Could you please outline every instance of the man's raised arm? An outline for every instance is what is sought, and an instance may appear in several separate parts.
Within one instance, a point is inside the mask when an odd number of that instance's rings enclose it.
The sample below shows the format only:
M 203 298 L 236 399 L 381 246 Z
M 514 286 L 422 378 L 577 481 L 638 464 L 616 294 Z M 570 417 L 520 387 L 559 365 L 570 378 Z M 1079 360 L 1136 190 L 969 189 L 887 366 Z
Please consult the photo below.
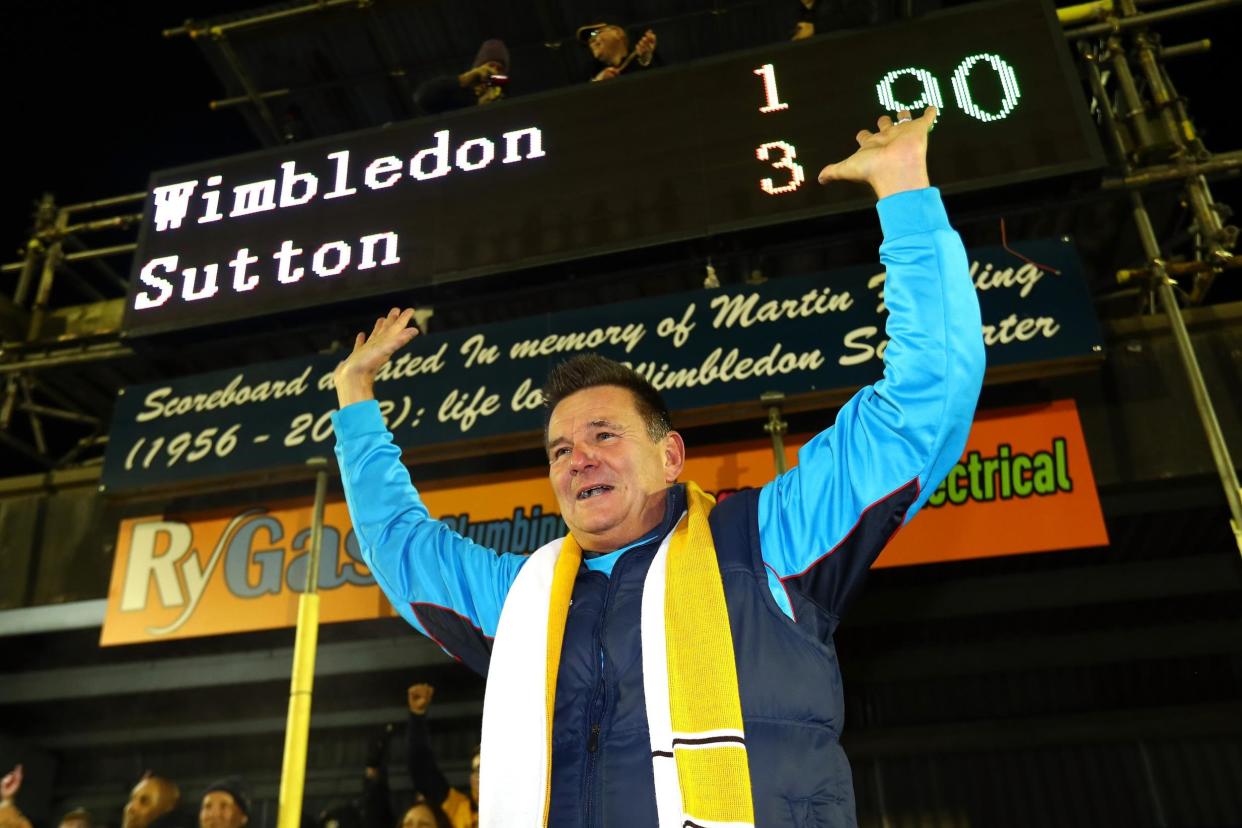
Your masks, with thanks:
M 418 334 L 410 324 L 414 311 L 393 308 L 387 316 L 378 319 L 369 337 L 359 332 L 351 354 L 334 371 L 340 410 L 333 415 L 337 455 L 350 516 L 366 564 L 393 605 L 405 619 L 470 668 L 485 674 L 504 598 L 525 558 L 514 554 L 499 555 L 454 532 L 427 512 L 400 458 L 401 453 L 386 426 L 374 396 L 375 375 L 391 356 Z
M 860 148 L 845 161 L 827 166 L 818 176 L 821 183 L 844 180 L 869 183 L 878 197 L 877 209 L 884 236 L 879 254 L 887 272 L 884 297 L 889 313 L 883 379 L 857 392 L 839 411 L 835 423 L 800 449 L 798 465 L 763 488 L 759 499 L 759 525 L 764 560 L 787 593 L 793 588 L 838 619 L 846 599 L 896 530 L 913 516 L 960 457 L 970 428 L 984 372 L 984 353 L 979 308 L 964 247 L 949 223 L 938 191 L 929 185 L 926 163 L 928 136 L 937 111 L 930 106 L 918 120 L 903 110 L 896 123 L 886 115 L 878 120 L 878 132 L 860 131 L 856 137 Z

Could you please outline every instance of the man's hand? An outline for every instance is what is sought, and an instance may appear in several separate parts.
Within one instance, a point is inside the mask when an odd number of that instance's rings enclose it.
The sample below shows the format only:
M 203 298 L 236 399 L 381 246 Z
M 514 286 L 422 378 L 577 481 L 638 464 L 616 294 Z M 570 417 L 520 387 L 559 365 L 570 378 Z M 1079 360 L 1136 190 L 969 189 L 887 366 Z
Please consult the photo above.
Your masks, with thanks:
M 402 311 L 394 306 L 386 317 L 378 318 L 369 337 L 358 332 L 351 355 L 337 366 L 334 372 L 334 379 L 339 407 L 343 408 L 355 402 L 372 399 L 374 379 L 379 370 L 397 350 L 409 343 L 418 333 L 417 329 L 409 325 L 415 310 L 411 308 Z
M 593 77 L 592 81 L 602 81 L 616 78 L 620 73 L 616 67 L 605 67 Z
M 652 59 L 656 46 L 656 34 L 650 29 L 644 33 L 635 46 L 635 53 L 640 64 L 644 66 L 649 65 Z
M 928 106 L 920 118 L 912 119 L 909 110 L 900 110 L 896 123 L 887 114 L 877 120 L 878 132 L 862 130 L 855 136 L 860 148 L 845 160 L 824 167 L 819 174 L 818 180 L 821 185 L 836 180 L 852 181 L 870 184 L 879 199 L 906 190 L 929 187 L 926 159 L 928 136 L 938 112 L 936 108 Z
M 0 779 L 0 802 L 7 802 L 13 799 L 16 795 L 21 787 L 23 776 L 23 770 L 22 765 L 18 764 L 10 772 Z
M 434 687 L 426 683 L 418 683 L 409 687 L 407 691 L 408 710 L 415 715 L 425 715 L 434 695 Z

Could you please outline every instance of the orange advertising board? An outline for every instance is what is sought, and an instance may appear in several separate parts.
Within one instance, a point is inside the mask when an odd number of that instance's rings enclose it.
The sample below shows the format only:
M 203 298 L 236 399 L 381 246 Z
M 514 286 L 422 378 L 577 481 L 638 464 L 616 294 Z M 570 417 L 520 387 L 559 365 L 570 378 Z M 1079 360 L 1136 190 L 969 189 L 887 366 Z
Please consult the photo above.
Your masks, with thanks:
M 305 581 L 311 518 L 310 499 L 186 515 L 156 515 L 127 519 L 120 526 L 101 644 L 112 645 L 294 626 L 298 593 Z M 898 532 L 875 566 L 896 566 L 1104 545 L 1107 537 L 1076 407 L 1071 400 L 1045 405 L 983 413 L 975 421 L 962 459 L 916 517 Z M 505 551 L 530 551 L 565 532 L 543 470 L 428 483 L 419 488 L 429 512 L 484 545 Z M 395 614 L 365 568 L 343 500 L 326 504 L 319 584 L 321 622 L 371 619 Z M 720 495 L 766 483 L 775 474 L 770 442 L 760 440 L 692 452 L 683 476 Z M 787 440 L 788 463 L 792 464 L 806 436 Z

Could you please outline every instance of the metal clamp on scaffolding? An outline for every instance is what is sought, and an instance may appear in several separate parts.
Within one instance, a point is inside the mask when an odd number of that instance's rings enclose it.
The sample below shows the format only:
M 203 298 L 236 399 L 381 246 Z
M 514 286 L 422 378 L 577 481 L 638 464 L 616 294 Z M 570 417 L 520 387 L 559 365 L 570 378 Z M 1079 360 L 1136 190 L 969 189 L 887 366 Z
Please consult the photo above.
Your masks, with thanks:
M 775 467 L 778 475 L 782 474 L 787 470 L 783 437 L 787 432 L 789 424 L 781 418 L 782 412 L 782 406 L 785 396 L 782 392 L 763 392 L 759 401 L 768 408 L 768 419 L 763 428 L 765 432 L 770 435 L 772 441 Z

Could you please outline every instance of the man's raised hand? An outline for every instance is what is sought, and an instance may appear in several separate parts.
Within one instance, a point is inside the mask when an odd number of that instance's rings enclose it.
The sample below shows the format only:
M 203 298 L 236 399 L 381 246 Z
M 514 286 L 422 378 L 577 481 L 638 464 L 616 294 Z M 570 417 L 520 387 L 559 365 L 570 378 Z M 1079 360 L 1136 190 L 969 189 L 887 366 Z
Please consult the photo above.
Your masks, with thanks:
M 374 398 L 373 385 L 376 374 L 395 352 L 410 342 L 418 333 L 417 328 L 410 325 L 415 310 L 411 308 L 403 310 L 393 307 L 385 317 L 378 318 L 370 335 L 358 333 L 351 354 L 337 366 L 334 372 L 334 379 L 340 409 L 352 403 Z
M 869 183 L 879 199 L 906 190 L 929 187 L 926 159 L 928 135 L 939 112 L 929 105 L 920 117 L 914 120 L 908 110 L 900 110 L 896 122 L 886 114 L 877 120 L 877 132 L 862 129 L 855 137 L 860 148 L 843 161 L 828 165 L 819 173 L 818 180 L 820 185 L 839 180 Z

